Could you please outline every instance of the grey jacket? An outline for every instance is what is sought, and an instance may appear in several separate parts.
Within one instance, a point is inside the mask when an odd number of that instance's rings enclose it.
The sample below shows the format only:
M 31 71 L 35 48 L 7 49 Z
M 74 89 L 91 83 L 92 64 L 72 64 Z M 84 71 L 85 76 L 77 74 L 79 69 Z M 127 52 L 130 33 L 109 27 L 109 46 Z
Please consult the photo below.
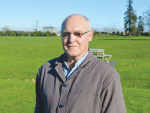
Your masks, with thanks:
M 35 113 L 126 113 L 126 110 L 120 81 L 120 77 L 116 70 L 108 64 L 107 64 L 93 56 L 94 55 L 90 52 L 85 60 L 70 77 L 66 80 L 62 67 L 63 55 L 62 55 L 58 58 L 56 58 L 45 63 L 39 70 L 36 80 L 36 100 Z

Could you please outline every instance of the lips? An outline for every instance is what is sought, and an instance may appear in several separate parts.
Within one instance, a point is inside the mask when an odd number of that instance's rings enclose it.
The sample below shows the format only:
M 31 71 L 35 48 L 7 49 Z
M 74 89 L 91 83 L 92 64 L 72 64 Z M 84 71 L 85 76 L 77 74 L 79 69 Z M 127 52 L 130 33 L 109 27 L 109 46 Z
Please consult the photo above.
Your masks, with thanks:
M 67 45 L 67 47 L 76 47 L 78 46 L 72 45 Z
M 77 48 L 77 46 L 67 46 L 67 48 L 72 49 Z
M 76 46 L 68 46 L 68 48 L 74 48 L 78 46 Z
M 76 46 L 67 46 L 70 47 L 78 47 Z

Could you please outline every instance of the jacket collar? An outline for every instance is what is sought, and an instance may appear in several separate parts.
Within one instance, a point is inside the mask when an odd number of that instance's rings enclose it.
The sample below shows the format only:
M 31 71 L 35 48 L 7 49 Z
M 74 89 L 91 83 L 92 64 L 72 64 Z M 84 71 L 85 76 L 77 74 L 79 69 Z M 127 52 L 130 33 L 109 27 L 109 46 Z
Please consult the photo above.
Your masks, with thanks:
M 66 78 L 64 74 L 63 68 L 62 64 L 63 66 L 63 57 L 65 53 L 61 55 L 55 63 L 55 69 L 59 76 L 62 80 L 64 83 L 66 80 Z M 84 61 L 78 68 L 68 79 L 68 80 L 73 78 L 74 76 L 75 78 L 75 74 L 76 76 L 78 72 L 79 73 L 82 68 L 89 65 L 89 63 L 94 57 L 93 53 L 91 51 L 90 53 L 90 49 L 86 59 Z

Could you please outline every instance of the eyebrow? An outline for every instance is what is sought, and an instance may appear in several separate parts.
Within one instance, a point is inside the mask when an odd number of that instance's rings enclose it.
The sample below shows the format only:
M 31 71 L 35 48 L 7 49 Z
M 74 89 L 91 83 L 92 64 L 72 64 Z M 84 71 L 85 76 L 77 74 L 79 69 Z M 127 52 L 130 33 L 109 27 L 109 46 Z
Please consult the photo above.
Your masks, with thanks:
M 81 33 L 81 31 L 79 30 L 75 31 L 72 32 L 76 32 Z M 71 32 L 69 31 L 62 31 L 65 32 Z

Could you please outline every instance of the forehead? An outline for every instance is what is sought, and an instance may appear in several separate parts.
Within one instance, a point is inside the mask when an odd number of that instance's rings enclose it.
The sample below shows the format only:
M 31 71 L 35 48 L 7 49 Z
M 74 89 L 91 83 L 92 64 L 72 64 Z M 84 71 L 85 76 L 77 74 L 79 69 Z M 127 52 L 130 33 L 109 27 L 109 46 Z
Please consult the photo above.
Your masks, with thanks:
M 67 19 L 65 23 L 64 30 L 65 31 L 83 31 L 88 30 L 88 26 L 86 21 L 83 17 L 79 15 L 74 15 L 76 16 L 72 16 Z

